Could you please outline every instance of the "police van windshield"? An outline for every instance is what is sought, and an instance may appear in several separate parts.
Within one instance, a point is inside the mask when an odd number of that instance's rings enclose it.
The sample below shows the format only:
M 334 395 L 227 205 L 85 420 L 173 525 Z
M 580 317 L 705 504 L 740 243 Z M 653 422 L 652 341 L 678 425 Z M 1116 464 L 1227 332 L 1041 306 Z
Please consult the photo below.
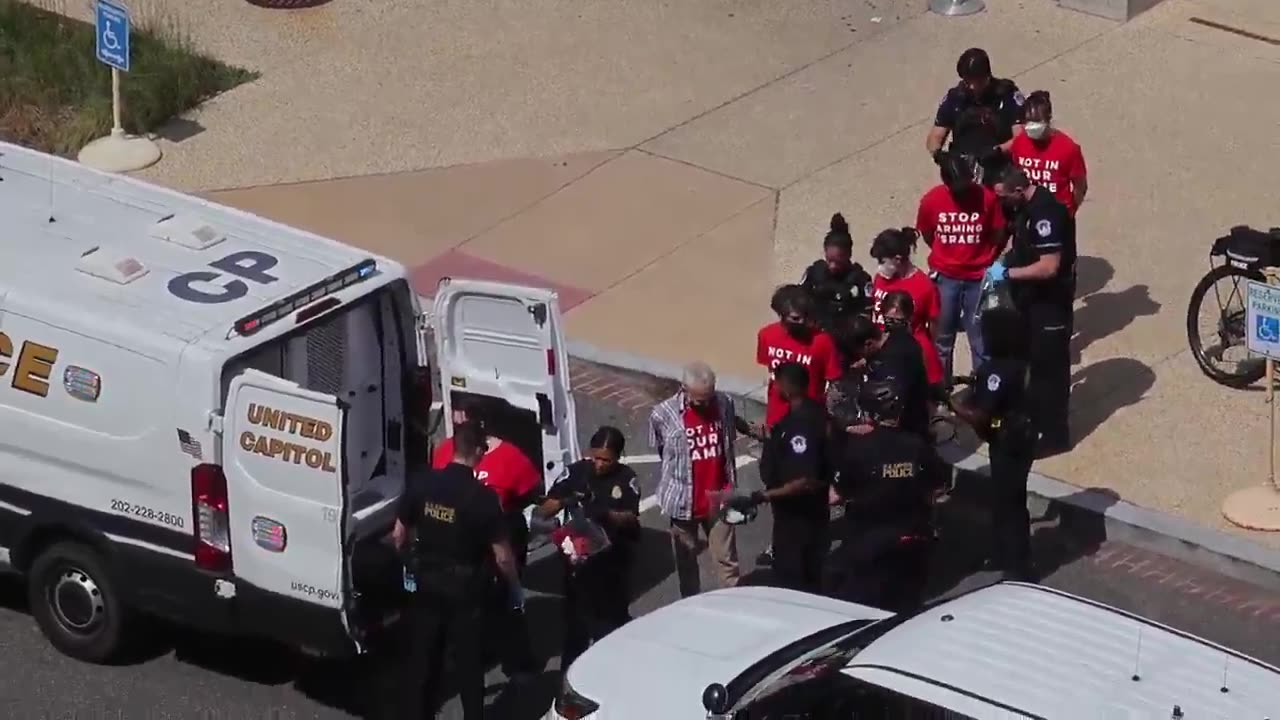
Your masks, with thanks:
M 352 513 L 398 494 L 403 485 L 407 462 L 425 461 L 425 452 L 406 452 L 407 428 L 424 411 L 413 383 L 417 364 L 416 325 L 410 286 L 404 281 L 397 281 L 330 313 L 320 315 L 282 336 L 272 339 L 228 363 L 223 376 L 223 401 L 233 378 L 250 368 L 294 382 L 307 389 L 335 396 L 347 404 L 345 463 Z

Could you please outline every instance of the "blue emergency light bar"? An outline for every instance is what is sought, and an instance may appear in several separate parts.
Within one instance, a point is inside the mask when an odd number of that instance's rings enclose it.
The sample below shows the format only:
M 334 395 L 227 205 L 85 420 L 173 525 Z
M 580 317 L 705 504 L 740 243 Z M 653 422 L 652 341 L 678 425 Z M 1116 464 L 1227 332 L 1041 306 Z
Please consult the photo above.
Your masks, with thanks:
M 265 326 L 275 322 L 295 311 L 340 290 L 365 280 L 376 272 L 376 261 L 372 258 L 368 258 L 346 270 L 342 271 L 320 281 L 294 294 L 275 302 L 236 321 L 234 327 L 235 331 L 242 336 L 252 335 Z

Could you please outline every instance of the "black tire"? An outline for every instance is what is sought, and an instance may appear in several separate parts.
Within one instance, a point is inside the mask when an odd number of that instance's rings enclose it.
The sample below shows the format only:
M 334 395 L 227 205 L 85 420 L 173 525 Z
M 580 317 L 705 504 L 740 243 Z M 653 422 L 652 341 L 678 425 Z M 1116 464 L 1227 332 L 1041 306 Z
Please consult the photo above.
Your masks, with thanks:
M 1205 375 L 1216 382 L 1225 386 L 1237 389 L 1244 388 L 1257 382 L 1265 375 L 1265 359 L 1257 362 L 1242 363 L 1244 369 L 1239 372 L 1226 372 L 1211 362 L 1207 356 L 1201 340 L 1199 324 L 1200 312 L 1207 295 L 1221 280 L 1234 276 L 1244 280 L 1266 281 L 1261 271 L 1242 269 L 1226 264 L 1214 268 L 1202 278 L 1192 291 L 1187 313 L 1187 332 L 1189 346 L 1198 365 Z M 1215 297 L 1212 302 L 1217 305 L 1219 300 Z
M 27 585 L 30 610 L 41 630 L 53 646 L 65 655 L 88 663 L 106 664 L 122 655 L 127 645 L 127 629 L 131 613 L 122 603 L 105 563 L 98 552 L 87 546 L 73 542 L 63 542 L 51 546 L 39 554 L 32 565 Z

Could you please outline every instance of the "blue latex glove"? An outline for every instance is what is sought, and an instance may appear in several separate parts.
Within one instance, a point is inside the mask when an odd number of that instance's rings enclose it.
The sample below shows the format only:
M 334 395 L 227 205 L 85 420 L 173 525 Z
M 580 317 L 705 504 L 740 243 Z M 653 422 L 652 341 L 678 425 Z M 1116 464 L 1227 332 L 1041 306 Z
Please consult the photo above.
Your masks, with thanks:
M 997 260 L 986 270 L 986 278 L 996 285 L 999 285 L 1007 280 L 1008 271 L 1003 262 Z

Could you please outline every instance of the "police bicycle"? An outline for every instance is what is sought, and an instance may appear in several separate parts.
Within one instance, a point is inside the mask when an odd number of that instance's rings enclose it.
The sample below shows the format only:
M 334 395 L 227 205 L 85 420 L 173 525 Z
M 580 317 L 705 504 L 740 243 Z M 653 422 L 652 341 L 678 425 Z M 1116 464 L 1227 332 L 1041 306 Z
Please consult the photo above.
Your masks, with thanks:
M 1231 388 L 1243 388 L 1255 383 L 1265 375 L 1266 359 L 1249 353 L 1247 346 L 1247 281 L 1265 282 L 1263 268 L 1280 265 L 1280 228 L 1272 228 L 1266 232 L 1243 226 L 1232 227 L 1228 235 L 1216 239 L 1209 252 L 1210 269 L 1192 290 L 1187 315 L 1187 331 L 1189 347 L 1199 367 L 1206 376 L 1218 383 Z

